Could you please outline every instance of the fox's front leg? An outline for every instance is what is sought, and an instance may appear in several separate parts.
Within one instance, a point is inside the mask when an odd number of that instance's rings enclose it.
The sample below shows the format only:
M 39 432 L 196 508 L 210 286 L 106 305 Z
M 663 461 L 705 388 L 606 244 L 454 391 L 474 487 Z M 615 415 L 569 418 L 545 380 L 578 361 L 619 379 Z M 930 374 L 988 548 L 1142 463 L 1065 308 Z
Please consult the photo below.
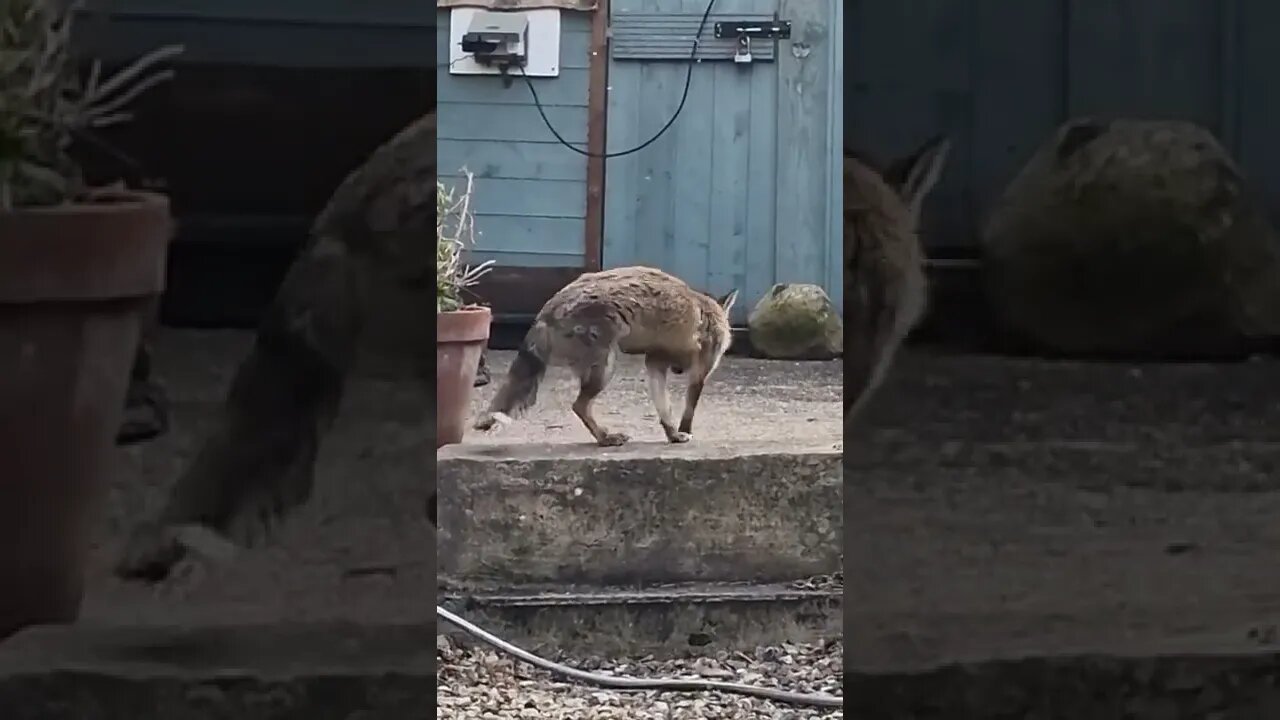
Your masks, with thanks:
M 659 420 L 669 442 L 674 443 L 686 443 L 692 438 L 688 432 L 678 430 L 672 417 L 667 381 L 668 375 L 669 363 L 661 359 L 646 355 L 646 366 L 649 395 L 658 415 Z
M 685 406 L 679 427 L 679 432 L 691 437 L 693 419 L 706 379 L 705 373 L 695 372 L 691 377 L 687 390 Z

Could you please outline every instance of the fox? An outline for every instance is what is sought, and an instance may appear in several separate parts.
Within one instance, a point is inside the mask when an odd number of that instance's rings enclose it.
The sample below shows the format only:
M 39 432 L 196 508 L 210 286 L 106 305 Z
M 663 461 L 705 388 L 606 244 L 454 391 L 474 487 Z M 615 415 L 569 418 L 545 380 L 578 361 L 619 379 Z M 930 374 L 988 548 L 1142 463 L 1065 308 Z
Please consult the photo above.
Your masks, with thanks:
M 844 150 L 843 188 L 844 198 L 844 294 L 845 316 L 844 352 L 845 362 L 844 423 L 846 431 L 885 378 L 903 341 L 923 318 L 928 302 L 925 255 L 918 233 L 923 202 L 939 180 L 950 148 L 950 139 L 941 134 L 926 141 L 913 152 L 881 169 L 866 157 L 846 146 Z
M 436 112 L 433 106 L 379 145 L 341 181 L 312 223 L 308 239 L 287 271 L 259 323 L 252 348 L 237 367 L 222 402 L 220 416 L 171 485 L 163 505 L 134 524 L 113 571 L 123 581 L 156 584 L 170 579 L 188 558 L 222 561 L 235 555 L 234 550 L 268 540 L 284 519 L 306 504 L 312 496 L 318 452 L 342 408 L 342 398 L 362 347 L 369 339 L 369 318 L 394 315 L 369 287 L 392 282 L 427 302 L 426 222 L 436 222 L 436 206 L 427 204 L 426 182 L 436 179 Z M 146 333 L 135 359 L 136 382 L 141 386 L 150 375 Z M 415 332 L 420 318 L 405 319 L 404 333 Z
M 538 390 L 549 366 L 566 366 L 576 374 L 580 390 L 571 408 L 600 447 L 621 446 L 631 439 L 624 433 L 608 431 L 593 415 L 593 403 L 611 380 L 618 353 L 644 355 L 649 396 L 668 443 L 690 442 L 695 412 L 706 383 L 733 342 L 729 314 L 739 293 L 736 289 L 718 297 L 698 291 L 676 276 L 659 269 L 643 266 L 629 266 L 582 274 L 551 297 L 541 309 L 527 333 L 508 372 L 485 411 L 472 426 L 484 432 L 509 423 L 536 403 Z M 669 372 L 690 376 L 683 413 L 678 426 L 674 423 L 667 385 Z

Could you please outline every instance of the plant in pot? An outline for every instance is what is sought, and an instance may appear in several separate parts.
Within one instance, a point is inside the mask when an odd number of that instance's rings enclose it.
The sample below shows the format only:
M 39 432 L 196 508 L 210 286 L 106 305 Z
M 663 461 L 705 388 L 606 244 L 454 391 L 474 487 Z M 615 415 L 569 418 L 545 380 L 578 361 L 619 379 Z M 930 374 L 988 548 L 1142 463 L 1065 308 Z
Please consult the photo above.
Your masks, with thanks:
M 449 187 L 437 180 L 437 265 L 436 422 L 437 448 L 447 444 L 458 443 L 463 439 L 471 396 L 481 356 L 489 338 L 491 314 L 489 307 L 466 303 L 464 295 L 493 265 L 492 259 L 474 267 L 465 263 L 465 251 L 475 238 L 471 206 L 474 179 L 472 174 L 464 169 L 460 188 Z
M 94 513 L 102 498 L 140 330 L 140 311 L 163 290 L 167 247 L 172 225 L 166 197 L 117 187 L 89 187 L 73 156 L 74 141 L 94 138 L 96 129 L 128 120 L 127 106 L 144 91 L 171 78 L 172 71 L 155 69 L 182 49 L 163 47 L 107 75 L 96 62 L 82 78 L 71 44 L 72 22 L 80 3 L 10 0 L 0 5 L 0 588 L 0 640 L 30 624 L 74 621 L 79 612 Z

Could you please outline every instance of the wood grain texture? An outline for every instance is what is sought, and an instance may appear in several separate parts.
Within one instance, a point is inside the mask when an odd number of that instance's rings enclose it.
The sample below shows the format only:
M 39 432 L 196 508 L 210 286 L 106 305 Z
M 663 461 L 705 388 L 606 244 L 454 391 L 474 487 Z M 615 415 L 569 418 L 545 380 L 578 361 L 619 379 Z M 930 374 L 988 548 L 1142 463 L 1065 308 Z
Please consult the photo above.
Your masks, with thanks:
M 844 81 L 850 98 L 845 139 L 884 159 L 901 155 L 934 133 L 948 133 L 954 142 L 948 166 L 924 213 L 922 237 L 935 257 L 970 254 L 993 203 L 1034 151 L 1062 121 L 1082 115 L 1189 120 L 1210 129 L 1239 161 L 1246 176 L 1280 219 L 1280 147 L 1274 129 L 1280 121 L 1280 100 L 1269 89 L 1280 55 L 1272 30 L 1280 20 L 1280 7 L 1270 0 L 1224 0 L 1208 3 L 1195 0 L 1028 0 L 1016 3 L 958 3 L 947 0 L 914 0 L 908 3 L 849 0 L 845 6 L 845 28 L 850 56 Z
M 639 153 L 608 161 L 604 265 L 650 264 L 669 270 L 704 290 L 719 293 L 738 288 L 742 295 L 733 312 L 733 322 L 742 324 L 753 305 L 776 282 L 813 282 L 826 286 L 840 303 L 839 180 L 831 159 L 841 132 L 836 127 L 842 92 L 834 59 L 840 36 L 835 22 L 837 3 L 827 1 L 719 0 L 716 16 L 776 14 L 793 22 L 793 39 L 779 42 L 777 60 L 747 65 L 719 59 L 696 64 L 688 97 L 682 113 L 665 135 Z M 658 132 L 677 110 L 686 78 L 686 63 L 612 58 L 609 69 L 608 146 L 614 152 L 641 144 Z M 612 15 L 678 13 L 699 18 L 706 0 L 612 0 Z
M 601 0 L 596 13 L 592 16 L 588 102 L 588 138 L 587 149 L 593 156 L 587 158 L 587 190 L 584 229 L 584 268 L 593 271 L 601 269 L 603 261 L 604 205 L 604 191 L 606 179 L 608 83 L 609 21 L 609 0 Z
M 516 76 L 508 87 L 499 77 L 451 75 L 448 71 L 449 13 L 445 10 L 438 15 L 436 58 L 440 125 L 437 144 L 441 175 L 447 183 L 459 179 L 463 167 L 475 175 L 476 246 L 470 257 L 475 262 L 493 259 L 499 268 L 584 267 L 587 257 L 588 158 L 560 145 L 543 122 L 526 81 Z M 567 141 L 583 147 L 588 138 L 593 14 L 565 12 L 562 17 L 560 77 L 532 79 L 548 120 Z

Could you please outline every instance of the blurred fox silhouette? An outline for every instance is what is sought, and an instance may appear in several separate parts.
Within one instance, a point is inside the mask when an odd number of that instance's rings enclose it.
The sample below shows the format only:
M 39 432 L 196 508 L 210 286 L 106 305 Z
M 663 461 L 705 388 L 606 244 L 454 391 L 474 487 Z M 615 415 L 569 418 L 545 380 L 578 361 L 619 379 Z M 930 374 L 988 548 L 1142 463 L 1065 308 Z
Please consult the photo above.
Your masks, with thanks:
M 555 294 L 541 309 L 488 409 L 473 426 L 480 431 L 507 423 L 535 404 L 539 385 L 550 365 L 568 366 L 577 376 L 581 387 L 572 409 L 600 446 L 618 446 L 630 440 L 624 433 L 611 432 L 594 419 L 592 404 L 610 381 L 618 352 L 645 355 L 648 390 L 668 442 L 683 443 L 690 441 L 695 410 L 706 382 L 731 344 L 732 336 L 728 313 L 737 297 L 736 289 L 719 299 L 695 290 L 678 278 L 657 269 L 636 266 L 583 274 Z M 683 414 L 678 427 L 673 420 L 667 385 L 669 371 L 689 374 L 690 380 Z
M 435 225 L 436 205 L 428 205 L 427 183 L 436 180 L 436 113 L 432 109 L 389 138 L 339 184 L 311 227 L 311 237 L 289 269 L 262 318 L 252 348 L 235 373 L 216 423 L 172 486 L 164 505 L 134 526 L 117 562 L 116 575 L 131 581 L 157 583 L 167 580 L 185 559 L 194 556 L 221 562 L 235 555 L 236 550 L 267 540 L 286 517 L 307 503 L 313 494 L 317 454 L 337 415 L 348 379 L 367 334 L 368 317 L 389 315 L 372 289 L 393 287 L 420 299 L 425 310 L 429 305 L 428 219 Z M 136 369 L 144 371 L 145 357 L 140 357 Z
M 927 284 L 924 265 L 925 254 L 917 234 L 922 204 L 939 178 L 951 144 L 946 137 L 934 137 L 910 154 L 879 171 L 871 161 L 846 147 L 844 153 L 844 235 L 845 371 L 844 400 L 846 433 L 853 419 L 883 381 L 902 342 L 923 316 L 927 303 Z

